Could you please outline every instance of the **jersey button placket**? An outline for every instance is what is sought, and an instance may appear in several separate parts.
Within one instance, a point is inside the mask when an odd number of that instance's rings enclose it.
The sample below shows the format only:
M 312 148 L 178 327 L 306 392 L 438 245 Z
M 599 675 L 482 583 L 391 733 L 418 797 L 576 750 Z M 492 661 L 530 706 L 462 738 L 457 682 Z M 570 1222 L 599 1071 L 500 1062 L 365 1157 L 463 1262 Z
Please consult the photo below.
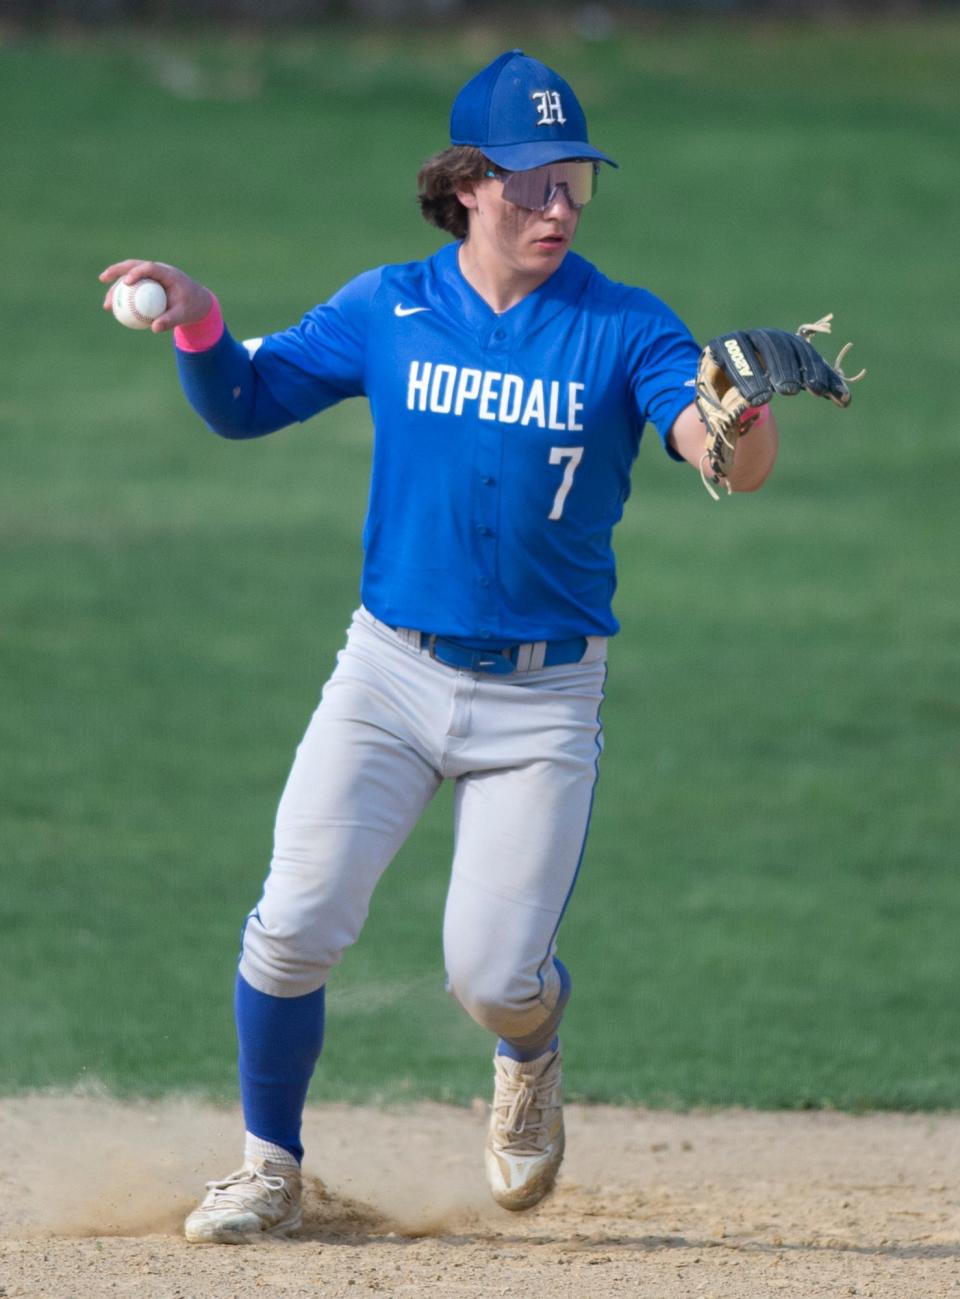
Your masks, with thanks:
M 497 597 L 498 539 L 500 504 L 500 482 L 503 430 L 496 417 L 500 385 L 509 367 L 507 362 L 508 330 L 497 322 L 482 341 L 485 357 L 485 369 L 491 373 L 491 396 L 488 407 L 494 418 L 478 419 L 475 502 L 475 533 L 478 539 L 479 562 L 476 579 L 478 597 L 477 606 L 484 640 L 490 635 L 489 627 L 499 622 L 499 609 Z

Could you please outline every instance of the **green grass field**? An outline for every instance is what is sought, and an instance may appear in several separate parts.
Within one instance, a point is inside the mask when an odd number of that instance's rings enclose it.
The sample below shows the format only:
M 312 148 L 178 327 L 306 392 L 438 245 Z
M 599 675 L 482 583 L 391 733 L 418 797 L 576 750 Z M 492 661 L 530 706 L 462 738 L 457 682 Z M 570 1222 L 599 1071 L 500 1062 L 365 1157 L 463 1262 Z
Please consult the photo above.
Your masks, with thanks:
M 732 326 L 795 325 L 833 309 L 839 337 L 870 372 L 847 413 L 802 397 L 777 409 L 786 440 L 777 472 L 761 494 L 712 504 L 693 473 L 669 463 L 649 433 L 619 536 L 621 637 L 614 643 L 605 716 L 607 745 L 591 841 L 561 945 L 576 982 L 564 1039 L 572 1095 L 673 1105 L 924 1107 L 960 1105 L 957 584 L 956 292 L 953 284 L 960 23 L 870 26 L 655 26 L 592 45 L 543 30 L 293 35 L 270 41 L 121 34 L 0 46 L 2 187 L 4 379 L 0 395 L 0 618 L 1 1089 L 103 1084 L 123 1094 L 185 1089 L 233 1095 L 231 988 L 240 921 L 257 896 L 285 771 L 356 601 L 370 434 L 366 404 L 350 402 L 307 426 L 242 446 L 209 435 L 181 400 L 167 341 L 121 330 L 100 309 L 99 269 L 128 254 L 172 260 L 216 288 L 238 337 L 280 329 L 363 267 L 425 255 L 442 239 L 418 219 L 412 181 L 419 161 L 442 145 L 451 95 L 487 58 L 516 43 L 561 68 L 586 102 L 593 138 L 622 162 L 584 219 L 578 248 L 608 272 L 666 296 L 702 339 Z M 466 1099 L 487 1092 L 489 1041 L 444 994 L 439 929 L 450 843 L 450 802 L 444 790 L 383 882 L 365 934 L 332 981 L 327 1051 L 313 1087 L 315 1097 Z

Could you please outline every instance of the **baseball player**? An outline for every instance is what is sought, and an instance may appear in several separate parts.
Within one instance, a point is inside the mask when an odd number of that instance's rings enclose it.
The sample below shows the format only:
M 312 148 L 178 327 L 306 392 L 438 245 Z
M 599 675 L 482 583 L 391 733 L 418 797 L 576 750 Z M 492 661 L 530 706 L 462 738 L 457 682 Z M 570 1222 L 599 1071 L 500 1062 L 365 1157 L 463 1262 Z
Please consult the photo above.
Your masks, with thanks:
M 544 64 L 512 49 L 467 82 L 452 106 L 450 147 L 429 160 L 418 174 L 422 215 L 454 238 L 427 260 L 369 269 L 284 332 L 239 344 L 229 335 L 214 294 L 176 268 L 154 261 L 124 260 L 104 270 L 101 280 L 153 278 L 165 285 L 169 304 L 153 331 L 173 330 L 179 377 L 189 401 L 213 430 L 227 438 L 256 437 L 313 416 L 347 397 L 366 396 L 376 428 L 359 609 L 299 748 L 279 805 L 272 861 L 261 898 L 246 920 L 234 995 L 246 1145 L 241 1169 L 216 1182 L 186 1221 L 187 1240 L 228 1242 L 293 1231 L 300 1223 L 301 1114 L 322 1041 L 326 979 L 362 929 L 374 887 L 443 780 L 455 781 L 454 852 L 442 933 L 448 989 L 472 1017 L 496 1036 L 494 1098 L 484 1154 L 493 1198 L 510 1210 L 539 1202 L 555 1182 L 564 1147 L 558 1031 L 572 982 L 557 954 L 557 934 L 581 864 L 597 779 L 607 640 L 619 630 L 610 606 L 616 582 L 611 536 L 630 491 L 630 472 L 646 422 L 653 423 L 669 456 L 701 467 L 705 427 L 694 398 L 701 350 L 679 318 L 652 293 L 613 282 L 570 249 L 583 209 L 595 195 L 601 164 L 618 165 L 589 143 L 583 111 L 568 83 Z M 752 396 L 817 388 L 803 337 L 792 353 L 773 330 L 711 344 L 716 371 L 770 377 Z M 731 449 L 709 480 L 751 492 L 769 476 L 777 451 L 777 427 L 765 403 L 743 400 L 724 426 Z M 725 401 L 714 385 L 701 404 Z

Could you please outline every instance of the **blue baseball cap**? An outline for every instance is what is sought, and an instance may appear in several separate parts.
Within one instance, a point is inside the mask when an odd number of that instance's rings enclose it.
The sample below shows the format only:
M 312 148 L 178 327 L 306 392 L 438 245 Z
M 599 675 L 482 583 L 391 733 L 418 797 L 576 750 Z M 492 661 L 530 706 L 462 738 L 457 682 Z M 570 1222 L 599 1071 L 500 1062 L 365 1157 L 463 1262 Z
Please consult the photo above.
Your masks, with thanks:
M 585 115 L 570 85 L 549 67 L 516 49 L 503 53 L 462 88 L 452 106 L 450 124 L 451 144 L 477 147 L 494 164 L 508 170 L 521 171 L 572 158 L 593 159 L 617 166 L 613 160 L 589 144 Z

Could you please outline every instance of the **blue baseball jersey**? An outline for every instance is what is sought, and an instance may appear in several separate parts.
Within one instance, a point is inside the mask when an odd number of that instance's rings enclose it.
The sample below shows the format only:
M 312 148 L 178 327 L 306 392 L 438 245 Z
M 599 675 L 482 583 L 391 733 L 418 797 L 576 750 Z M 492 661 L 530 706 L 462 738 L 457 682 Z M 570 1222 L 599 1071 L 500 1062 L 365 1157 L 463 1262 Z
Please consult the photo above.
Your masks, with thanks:
M 379 620 L 484 645 L 614 634 L 619 628 L 610 606 L 617 580 L 610 536 L 630 492 L 630 473 L 646 421 L 653 421 L 664 443 L 678 414 L 689 404 L 700 349 L 681 320 L 652 293 L 612 282 L 584 259 L 570 252 L 549 280 L 500 316 L 472 288 L 458 269 L 458 245 L 452 244 L 422 262 L 382 267 L 362 274 L 288 330 L 266 337 L 252 355 L 255 371 L 278 404 L 302 421 L 346 397 L 367 396 L 375 430 L 369 507 L 364 530 L 363 603 Z

